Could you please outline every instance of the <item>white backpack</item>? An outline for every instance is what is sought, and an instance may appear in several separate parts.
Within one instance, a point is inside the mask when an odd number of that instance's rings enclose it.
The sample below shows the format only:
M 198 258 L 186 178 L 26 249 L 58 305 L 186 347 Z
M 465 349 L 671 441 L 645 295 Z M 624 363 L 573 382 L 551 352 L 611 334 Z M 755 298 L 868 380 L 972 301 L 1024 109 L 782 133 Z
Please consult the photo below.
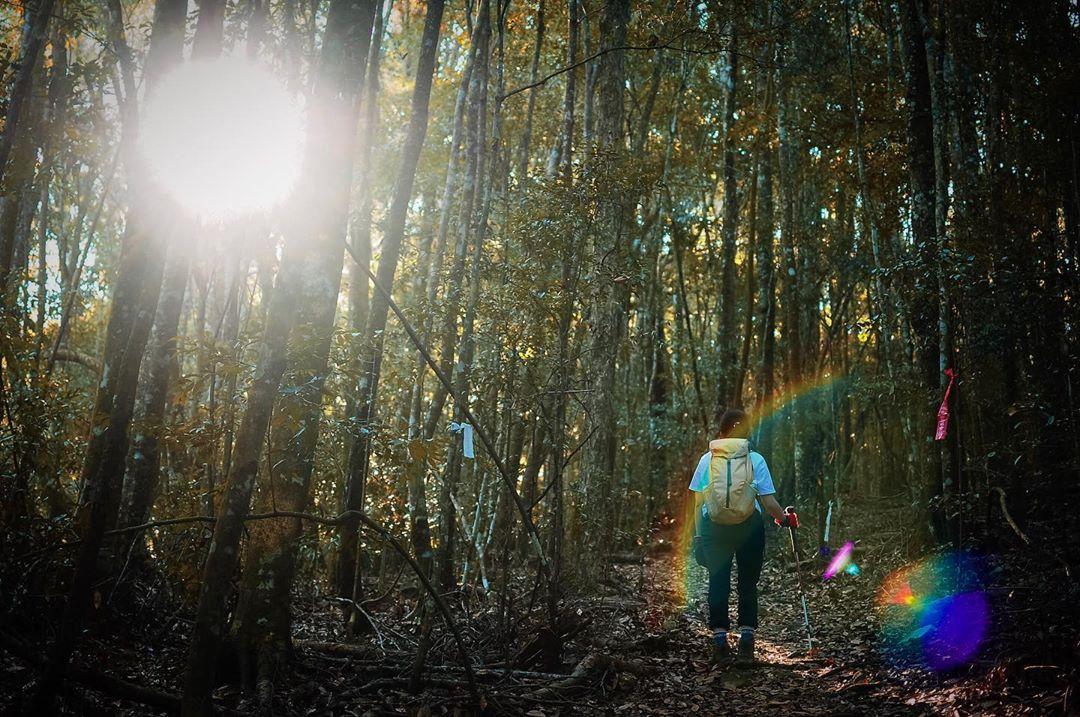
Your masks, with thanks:
M 705 494 L 705 500 L 710 520 L 716 524 L 733 525 L 741 523 L 751 516 L 755 509 L 756 491 L 753 484 L 753 469 L 749 453 L 749 440 L 740 438 L 713 439 L 709 444 L 711 455 L 709 470 L 709 481 Z

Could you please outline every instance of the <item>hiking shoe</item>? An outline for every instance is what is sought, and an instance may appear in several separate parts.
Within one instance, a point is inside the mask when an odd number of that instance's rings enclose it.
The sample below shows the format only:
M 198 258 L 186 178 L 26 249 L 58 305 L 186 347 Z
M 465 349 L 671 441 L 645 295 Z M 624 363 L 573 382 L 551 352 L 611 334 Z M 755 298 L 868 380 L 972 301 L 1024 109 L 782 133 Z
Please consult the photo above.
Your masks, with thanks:
M 738 645 L 738 649 L 736 663 L 741 666 L 748 666 L 753 664 L 754 660 L 754 634 L 750 631 L 745 631 L 741 633 Z
M 728 631 L 724 630 L 713 630 L 713 650 L 710 662 L 717 664 L 723 664 L 731 660 L 731 646 L 728 641 Z
M 710 661 L 715 664 L 723 664 L 729 662 L 732 656 L 726 633 L 722 636 L 714 636 L 712 643 Z

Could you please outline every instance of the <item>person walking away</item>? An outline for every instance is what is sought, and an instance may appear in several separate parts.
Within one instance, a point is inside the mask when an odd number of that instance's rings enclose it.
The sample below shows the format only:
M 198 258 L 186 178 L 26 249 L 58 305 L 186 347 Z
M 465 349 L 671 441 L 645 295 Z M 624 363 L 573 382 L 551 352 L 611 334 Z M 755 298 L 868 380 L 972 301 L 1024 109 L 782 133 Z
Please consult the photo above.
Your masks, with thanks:
M 782 527 L 798 527 L 795 513 L 785 513 L 775 498 L 775 488 L 765 458 L 749 448 L 749 415 L 741 409 L 728 409 L 721 418 L 718 432 L 699 461 L 689 487 L 694 495 L 696 528 L 694 540 L 695 560 L 708 570 L 708 599 L 709 627 L 713 630 L 712 655 L 715 662 L 728 661 L 731 652 L 728 637 L 730 627 L 729 606 L 733 558 L 738 570 L 738 618 L 739 632 L 737 664 L 750 665 L 754 658 L 754 633 L 758 626 L 758 586 L 764 555 L 764 526 L 762 508 Z

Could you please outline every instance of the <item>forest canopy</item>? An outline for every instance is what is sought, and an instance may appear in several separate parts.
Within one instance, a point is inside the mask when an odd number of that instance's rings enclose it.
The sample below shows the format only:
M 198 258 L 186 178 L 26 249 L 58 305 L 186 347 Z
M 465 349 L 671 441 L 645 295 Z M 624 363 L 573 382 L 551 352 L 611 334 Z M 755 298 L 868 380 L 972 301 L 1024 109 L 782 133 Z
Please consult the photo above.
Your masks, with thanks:
M 726 408 L 749 411 L 753 449 L 767 458 L 780 504 L 798 506 L 804 562 L 770 532 L 775 570 L 796 571 L 850 538 L 863 572 L 860 594 L 868 607 L 889 571 L 922 558 L 929 581 L 978 563 L 988 596 L 1005 584 L 1035 591 L 1054 580 L 1054 630 L 1025 628 L 1029 603 L 986 603 L 1010 631 L 961 662 L 985 677 L 1015 633 L 1061 675 L 1076 674 L 1076 531 L 1069 514 L 1080 451 L 1074 387 L 1080 223 L 1080 10 L 1071 0 L 694 0 L 310 0 L 16 0 L 0 6 L 0 468 L 2 647 L 22 661 L 0 690 L 29 713 L 81 708 L 71 682 L 155 709 L 195 714 L 254 707 L 215 690 L 237 682 L 262 710 L 291 712 L 301 643 L 380 649 L 410 694 L 446 688 L 448 704 L 521 714 L 598 674 L 636 673 L 640 666 L 614 647 L 577 662 L 579 636 L 603 631 L 581 615 L 628 590 L 627 564 L 682 571 L 694 526 L 686 487 Z M 134 643 L 168 645 L 168 668 L 150 685 L 96 672 L 95 656 Z M 482 666 L 493 663 L 562 681 L 497 706 Z M 833 599 L 829 582 L 811 587 L 815 605 Z

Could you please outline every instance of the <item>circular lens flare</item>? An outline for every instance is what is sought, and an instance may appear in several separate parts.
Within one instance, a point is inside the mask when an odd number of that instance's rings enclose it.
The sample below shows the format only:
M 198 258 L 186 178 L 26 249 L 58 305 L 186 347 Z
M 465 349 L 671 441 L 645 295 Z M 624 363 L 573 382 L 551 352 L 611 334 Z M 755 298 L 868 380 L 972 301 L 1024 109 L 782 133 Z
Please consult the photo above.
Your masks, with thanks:
M 962 552 L 931 557 L 893 573 L 882 584 L 877 601 L 881 624 L 881 645 L 884 653 L 892 663 L 904 667 L 918 666 L 935 671 L 944 671 L 970 663 L 976 656 L 985 639 L 990 622 L 990 605 L 981 588 L 980 570 L 976 560 Z
M 297 180 L 302 159 L 303 125 L 300 104 L 268 70 L 240 58 L 224 57 L 185 63 L 162 80 L 150 97 L 140 128 L 139 148 L 156 183 L 184 208 L 203 219 L 224 220 L 269 209 L 287 198 Z
M 945 670 L 966 664 L 974 658 L 983 639 L 989 621 L 988 604 L 982 593 L 970 592 L 940 598 L 927 605 L 920 618 L 921 626 L 927 630 L 923 638 L 923 656 L 926 663 L 933 670 Z

